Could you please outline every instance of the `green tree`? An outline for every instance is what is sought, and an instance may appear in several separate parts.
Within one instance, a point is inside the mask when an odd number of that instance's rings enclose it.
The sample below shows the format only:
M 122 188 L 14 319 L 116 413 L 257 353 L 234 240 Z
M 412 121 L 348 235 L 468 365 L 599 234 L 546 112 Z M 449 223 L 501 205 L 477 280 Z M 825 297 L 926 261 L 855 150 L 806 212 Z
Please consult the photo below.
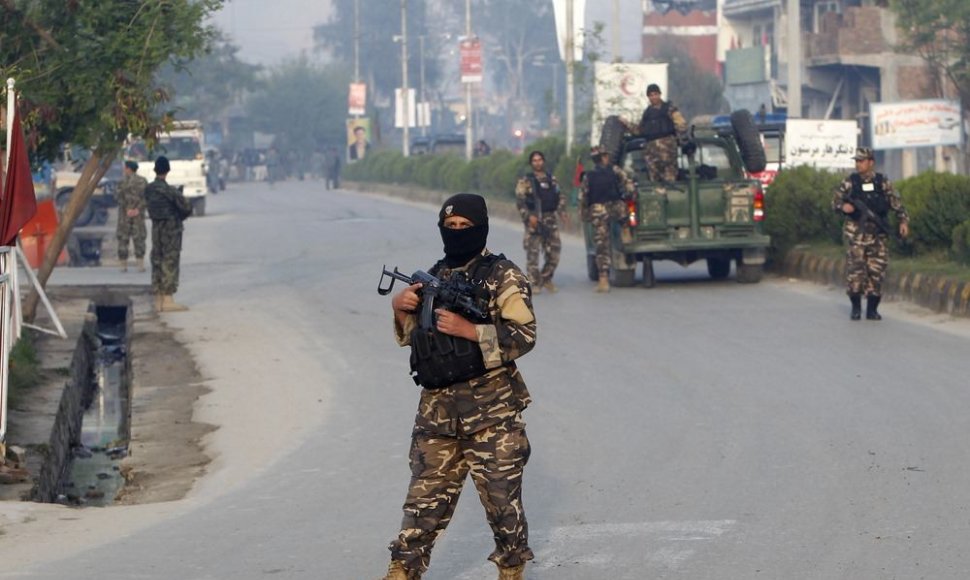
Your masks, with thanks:
M 322 67 L 312 64 L 304 55 L 270 70 L 261 89 L 250 96 L 247 103 L 248 114 L 256 130 L 276 135 L 276 145 L 282 151 L 295 151 L 302 154 L 311 152 L 324 143 L 345 143 L 345 120 L 347 112 L 347 99 L 346 88 L 351 75 L 344 67 L 330 66 Z
M 240 61 L 237 57 L 239 48 L 220 35 L 205 54 L 181 67 L 171 64 L 165 66 L 159 76 L 159 80 L 162 85 L 170 87 L 173 97 L 171 102 L 183 118 L 200 119 L 207 122 L 219 118 L 229 105 L 240 102 L 244 95 L 257 89 L 260 85 L 257 76 L 261 67 Z
M 730 108 L 723 95 L 723 86 L 717 76 L 701 69 L 681 45 L 678 39 L 670 42 L 662 42 L 655 61 L 668 63 L 668 94 L 664 98 L 672 100 L 688 120 L 697 115 L 724 113 Z
M 920 55 L 927 63 L 935 84 L 936 95 L 943 96 L 946 92 L 943 87 L 951 85 L 957 89 L 964 108 L 970 107 L 970 4 L 964 0 L 892 0 L 891 6 L 898 16 L 897 26 L 905 34 L 897 50 L 904 53 Z
M 40 156 L 50 159 L 61 145 L 68 142 L 90 148 L 93 152 L 82 170 L 79 182 L 45 254 L 38 276 L 42 285 L 46 284 L 74 223 L 129 133 L 153 139 L 171 118 L 162 106 L 170 96 L 156 84 L 156 72 L 167 62 L 180 67 L 204 51 L 214 36 L 214 30 L 205 24 L 206 17 L 222 5 L 222 0 L 100 0 L 96 2 L 65 2 L 58 0 L 0 0 L 0 61 L 6 65 L 5 75 L 16 76 L 30 142 Z M 39 296 L 33 290 L 24 303 L 24 319 L 33 320 Z

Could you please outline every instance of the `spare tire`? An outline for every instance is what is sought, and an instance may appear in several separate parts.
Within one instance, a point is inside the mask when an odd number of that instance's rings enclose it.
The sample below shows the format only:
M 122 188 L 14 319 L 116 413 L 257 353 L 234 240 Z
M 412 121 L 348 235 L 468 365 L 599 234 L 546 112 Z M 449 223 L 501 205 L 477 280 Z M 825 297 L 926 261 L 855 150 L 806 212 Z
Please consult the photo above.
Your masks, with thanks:
M 765 170 L 767 163 L 766 156 L 757 126 L 750 112 L 744 108 L 731 113 L 730 120 L 739 148 L 743 164 L 746 170 L 751 173 L 758 173 Z
M 605 119 L 601 132 L 599 145 L 601 149 L 610 155 L 610 159 L 612 163 L 618 163 L 623 145 L 624 135 L 627 128 L 619 116 L 612 115 Z

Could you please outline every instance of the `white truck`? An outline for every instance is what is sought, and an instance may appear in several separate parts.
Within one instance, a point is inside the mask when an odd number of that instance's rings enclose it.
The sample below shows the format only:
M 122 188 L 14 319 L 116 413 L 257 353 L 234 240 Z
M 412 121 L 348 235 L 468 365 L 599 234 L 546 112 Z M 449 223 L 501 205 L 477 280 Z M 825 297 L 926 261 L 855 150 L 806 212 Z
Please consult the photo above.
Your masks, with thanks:
M 139 165 L 139 174 L 151 182 L 154 178 L 154 161 L 161 154 L 169 159 L 171 169 L 166 181 L 171 185 L 182 188 L 183 194 L 192 204 L 193 215 L 202 217 L 205 213 L 206 198 L 208 191 L 206 175 L 207 171 L 204 149 L 204 135 L 202 122 L 194 120 L 175 121 L 171 130 L 160 135 L 156 145 L 150 152 L 145 142 L 139 139 L 130 139 L 126 151 L 126 159 L 135 160 Z

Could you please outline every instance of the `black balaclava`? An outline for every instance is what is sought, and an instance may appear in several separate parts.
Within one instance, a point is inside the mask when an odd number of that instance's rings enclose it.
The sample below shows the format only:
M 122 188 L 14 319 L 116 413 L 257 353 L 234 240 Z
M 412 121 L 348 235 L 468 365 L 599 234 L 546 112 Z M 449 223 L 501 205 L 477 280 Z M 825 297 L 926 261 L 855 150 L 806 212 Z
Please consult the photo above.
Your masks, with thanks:
M 480 254 L 485 247 L 488 231 L 488 217 L 486 204 L 484 198 L 477 194 L 465 193 L 459 193 L 452 196 L 445 201 L 439 213 L 439 220 L 438 224 L 444 246 L 445 264 L 451 268 L 463 266 L 476 256 Z M 475 225 L 464 229 L 451 229 L 444 227 L 444 219 L 454 215 L 461 216 L 471 221 Z

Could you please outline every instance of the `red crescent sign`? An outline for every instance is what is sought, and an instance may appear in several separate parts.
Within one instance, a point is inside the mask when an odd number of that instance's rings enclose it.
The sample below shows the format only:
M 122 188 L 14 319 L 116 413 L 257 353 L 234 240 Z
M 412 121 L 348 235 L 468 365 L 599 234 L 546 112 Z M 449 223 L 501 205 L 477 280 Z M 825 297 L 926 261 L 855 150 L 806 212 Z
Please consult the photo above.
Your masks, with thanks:
M 621 79 L 619 86 L 621 92 L 628 96 L 632 96 L 636 94 L 635 91 L 630 88 L 629 84 L 635 84 L 636 79 L 630 75 L 624 75 Z

